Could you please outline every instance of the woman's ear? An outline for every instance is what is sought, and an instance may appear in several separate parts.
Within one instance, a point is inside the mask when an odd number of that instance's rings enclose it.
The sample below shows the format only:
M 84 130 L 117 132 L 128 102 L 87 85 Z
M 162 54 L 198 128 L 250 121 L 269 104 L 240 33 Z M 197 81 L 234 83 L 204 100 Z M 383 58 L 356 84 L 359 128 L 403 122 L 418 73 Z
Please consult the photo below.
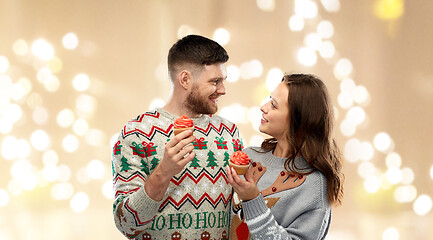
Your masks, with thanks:
M 191 84 L 192 79 L 192 76 L 190 72 L 186 70 L 182 70 L 178 75 L 178 80 L 180 85 L 186 90 L 188 89 L 190 84 Z

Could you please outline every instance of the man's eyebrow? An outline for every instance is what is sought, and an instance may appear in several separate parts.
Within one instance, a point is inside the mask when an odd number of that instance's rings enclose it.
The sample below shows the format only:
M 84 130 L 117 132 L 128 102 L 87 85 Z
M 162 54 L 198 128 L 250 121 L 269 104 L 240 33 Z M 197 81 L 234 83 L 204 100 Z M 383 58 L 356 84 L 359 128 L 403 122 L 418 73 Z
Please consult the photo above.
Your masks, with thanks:
M 225 80 L 227 79 L 227 75 L 225 78 L 221 77 L 215 77 L 210 79 L 210 81 L 214 81 Z

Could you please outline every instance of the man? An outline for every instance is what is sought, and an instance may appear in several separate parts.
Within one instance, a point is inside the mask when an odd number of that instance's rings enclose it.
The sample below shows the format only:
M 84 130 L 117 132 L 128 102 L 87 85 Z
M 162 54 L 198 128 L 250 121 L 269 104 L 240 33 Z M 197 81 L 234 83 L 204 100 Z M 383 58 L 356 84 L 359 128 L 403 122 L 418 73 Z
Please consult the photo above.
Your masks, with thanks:
M 229 206 L 232 189 L 228 184 L 225 170 L 231 154 L 243 147 L 237 127 L 232 123 L 216 115 L 218 98 L 225 94 L 224 81 L 227 77 L 225 65 L 229 57 L 224 49 L 217 43 L 205 37 L 190 34 L 176 42 L 171 48 L 168 55 L 168 70 L 173 89 L 171 97 L 165 106 L 142 114 L 127 123 L 122 130 L 114 147 L 112 157 L 114 191 L 115 189 L 114 217 L 117 228 L 129 239 L 228 239 L 229 225 Z M 185 115 L 194 120 L 194 130 L 185 131 L 174 137 L 173 130 L 173 122 L 180 115 Z

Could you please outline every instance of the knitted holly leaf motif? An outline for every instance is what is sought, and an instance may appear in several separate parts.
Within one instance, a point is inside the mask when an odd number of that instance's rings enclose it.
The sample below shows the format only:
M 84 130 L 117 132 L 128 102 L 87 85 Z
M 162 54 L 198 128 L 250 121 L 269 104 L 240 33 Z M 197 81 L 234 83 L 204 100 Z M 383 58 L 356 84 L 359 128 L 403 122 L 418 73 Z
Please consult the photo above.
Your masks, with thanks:
M 159 163 L 159 159 L 155 157 L 151 160 L 151 165 L 152 163 L 150 171 L 151 170 L 155 169 L 155 168 Z
M 147 162 L 145 162 L 142 158 L 141 162 L 141 166 L 140 166 L 142 171 L 144 171 L 148 176 L 150 172 L 149 171 L 148 165 Z

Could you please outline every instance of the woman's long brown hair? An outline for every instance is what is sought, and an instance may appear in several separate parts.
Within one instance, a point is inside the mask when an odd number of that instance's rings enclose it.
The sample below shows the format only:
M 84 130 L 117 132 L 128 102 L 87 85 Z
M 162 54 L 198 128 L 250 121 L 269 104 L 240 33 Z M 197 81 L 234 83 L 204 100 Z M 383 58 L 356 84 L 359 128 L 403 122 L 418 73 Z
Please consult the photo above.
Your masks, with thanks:
M 323 82 L 314 75 L 306 74 L 290 74 L 283 77 L 282 82 L 286 83 L 289 90 L 289 95 L 288 99 L 289 107 L 289 124 L 286 136 L 290 147 L 289 154 L 285 163 L 285 168 L 290 171 L 299 172 L 299 169 L 293 169 L 293 162 L 296 156 L 303 156 L 310 165 L 324 174 L 327 182 L 327 196 L 330 204 L 341 205 L 343 194 L 343 187 L 344 175 L 342 172 L 342 160 L 340 151 L 332 135 L 334 120 L 333 108 L 328 95 L 327 89 Z M 265 151 L 270 151 L 276 149 L 277 141 L 274 137 L 264 140 L 261 146 Z

